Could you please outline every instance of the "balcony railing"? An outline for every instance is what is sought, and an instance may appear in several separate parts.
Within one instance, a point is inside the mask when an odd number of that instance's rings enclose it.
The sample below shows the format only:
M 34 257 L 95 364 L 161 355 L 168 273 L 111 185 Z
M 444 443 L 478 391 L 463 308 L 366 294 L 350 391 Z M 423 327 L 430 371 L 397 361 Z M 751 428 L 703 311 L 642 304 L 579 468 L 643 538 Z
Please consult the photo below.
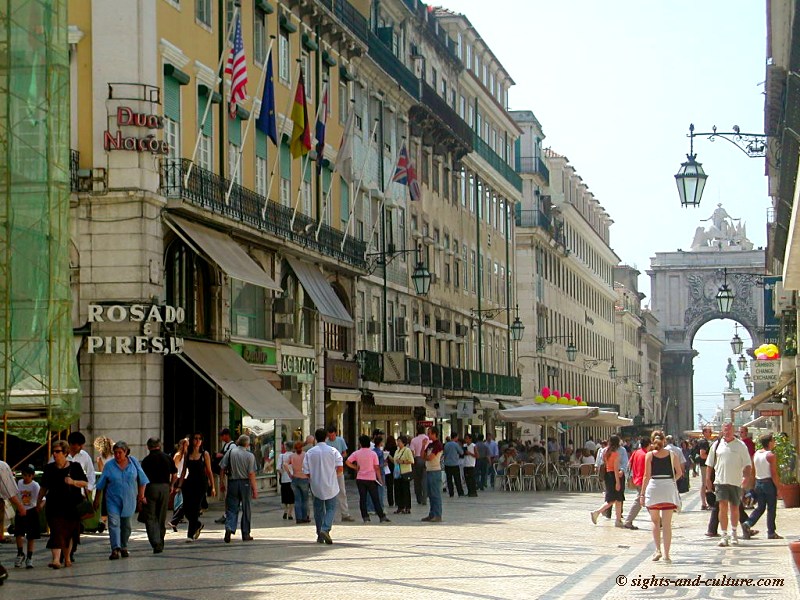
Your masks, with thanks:
M 538 157 L 517 157 L 516 162 L 516 169 L 519 173 L 540 175 L 544 181 L 544 185 L 549 185 L 549 170 L 542 159 Z
M 299 245 L 361 269 L 366 269 L 366 243 L 348 236 L 342 251 L 343 232 L 324 224 L 320 229 L 319 239 L 314 239 L 318 221 L 298 211 L 294 221 L 294 229 L 290 226 L 293 209 L 276 203 L 246 188 L 234 183 L 228 204 L 225 197 L 230 181 L 212 172 L 197 166 L 192 168 L 188 183 L 184 185 L 185 174 L 190 163 L 188 159 L 162 161 L 160 192 L 166 196 L 180 198 L 194 205 L 243 223 L 282 239 Z
M 414 74 L 398 57 L 394 55 L 391 49 L 374 33 L 370 31 L 367 33 L 368 53 L 371 58 L 407 92 L 415 99 L 419 99 L 419 84 L 418 79 Z
M 425 82 L 421 82 L 420 86 L 422 92 L 421 101 L 443 124 L 447 126 L 458 139 L 468 148 L 468 152 L 473 150 L 473 131 L 469 126 L 447 102 L 437 93 L 435 89 Z
M 70 149 L 70 189 L 73 193 L 79 191 L 79 179 L 78 174 L 80 161 L 79 160 L 80 155 L 79 151 Z
M 551 218 L 543 212 L 539 210 L 522 210 L 518 204 L 515 213 L 515 223 L 517 227 L 538 228 L 544 229 L 552 237 L 554 241 L 563 246 L 566 246 L 566 241 L 563 230 L 563 224 L 560 220 Z
M 368 42 L 367 35 L 369 28 L 368 20 L 351 4 L 346 0 L 320 0 L 321 4 L 329 10 L 346 26 L 358 37 L 364 42 Z
M 516 189 L 521 192 L 522 190 L 522 183 L 519 174 L 509 165 L 495 152 L 491 148 L 485 141 L 483 141 L 477 133 L 473 131 L 473 146 L 475 151 L 485 160 L 504 178 Z
M 521 396 L 521 378 L 489 373 L 481 373 L 477 371 L 445 366 L 438 364 L 406 357 L 406 380 L 402 383 L 453 391 L 460 391 L 509 396 Z M 382 356 L 379 352 L 361 351 L 364 362 L 364 368 L 361 375 L 364 380 L 378 383 L 382 382 L 380 363 Z

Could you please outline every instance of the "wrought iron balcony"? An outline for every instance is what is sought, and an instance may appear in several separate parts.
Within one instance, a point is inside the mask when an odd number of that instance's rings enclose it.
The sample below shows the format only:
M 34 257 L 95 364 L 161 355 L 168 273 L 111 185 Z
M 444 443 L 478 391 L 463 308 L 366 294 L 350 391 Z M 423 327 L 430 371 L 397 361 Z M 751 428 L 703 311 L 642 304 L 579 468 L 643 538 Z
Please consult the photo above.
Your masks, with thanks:
M 516 169 L 519 173 L 539 175 L 543 181 L 543 185 L 548 186 L 549 184 L 549 170 L 542 159 L 538 157 L 517 157 L 516 162 Z
M 269 200 L 253 191 L 234 183 L 228 204 L 224 200 L 230 181 L 196 165 L 192 168 L 188 183 L 184 184 L 185 175 L 190 163 L 188 159 L 166 160 L 162 162 L 160 189 L 165 196 L 179 198 L 209 211 L 243 223 L 287 241 L 320 253 L 366 271 L 366 244 L 348 236 L 342 251 L 343 232 L 324 224 L 320 229 L 319 239 L 315 239 L 317 220 L 298 212 L 294 221 L 294 229 L 290 226 L 293 209 Z
M 406 379 L 403 383 L 410 385 L 439 388 L 444 390 L 512 396 L 521 396 L 521 379 L 500 374 L 482 373 L 477 371 L 444 366 L 439 364 L 406 357 Z M 381 353 L 368 351 L 360 351 L 364 361 L 362 376 L 364 380 L 378 383 L 382 382 L 380 363 L 382 357 Z
M 369 31 L 367 34 L 368 50 L 368 55 L 391 77 L 408 93 L 415 99 L 419 97 L 418 79 L 414 74 L 392 51 L 375 33 Z
M 447 103 L 442 97 L 438 95 L 435 89 L 423 81 L 418 81 L 419 90 L 421 91 L 420 104 L 411 107 L 409 111 L 412 135 L 421 137 L 425 145 L 433 148 L 435 152 L 441 153 L 452 152 L 459 159 L 473 150 L 473 140 L 472 131 L 468 124 Z
M 79 178 L 78 174 L 80 161 L 79 160 L 80 155 L 79 151 L 70 149 L 70 189 L 73 193 L 79 191 Z
M 563 222 L 558 219 L 552 218 L 540 210 L 522 210 L 518 204 L 515 213 L 515 223 L 517 227 L 536 228 L 540 228 L 546 231 L 555 242 L 560 245 L 566 247 L 566 241 L 563 230 Z
M 518 173 L 509 165 L 484 141 L 480 137 L 477 133 L 473 131 L 473 141 L 474 151 L 485 160 L 489 163 L 492 168 L 512 185 L 516 189 L 521 192 L 522 190 L 522 182 Z
M 369 29 L 369 24 L 367 18 L 362 15 L 351 3 L 346 0 L 319 0 L 321 4 L 334 14 L 339 20 L 359 38 L 365 43 L 369 42 L 367 36 Z

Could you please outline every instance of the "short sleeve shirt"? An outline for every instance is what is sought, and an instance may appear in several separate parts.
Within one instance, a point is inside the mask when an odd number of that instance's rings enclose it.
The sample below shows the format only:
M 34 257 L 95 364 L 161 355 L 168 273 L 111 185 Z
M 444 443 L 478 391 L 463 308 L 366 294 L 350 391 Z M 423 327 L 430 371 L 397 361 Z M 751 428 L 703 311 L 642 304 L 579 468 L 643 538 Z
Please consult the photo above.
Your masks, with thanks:
M 719 444 L 715 443 L 711 448 L 706 462 L 707 466 L 714 468 L 715 478 L 715 483 L 736 486 L 741 486 L 744 468 L 751 465 L 751 458 L 744 443 L 735 438 L 731 442 L 727 442 L 723 439 L 719 439 Z
M 357 480 L 375 481 L 377 477 L 375 467 L 379 465 L 378 457 L 374 451 L 367 448 L 361 448 L 351 454 L 348 458 L 347 462 L 358 466 Z
M 336 436 L 334 440 L 326 439 L 325 443 L 329 446 L 334 447 L 338 452 L 344 456 L 348 449 L 346 442 L 342 436 Z

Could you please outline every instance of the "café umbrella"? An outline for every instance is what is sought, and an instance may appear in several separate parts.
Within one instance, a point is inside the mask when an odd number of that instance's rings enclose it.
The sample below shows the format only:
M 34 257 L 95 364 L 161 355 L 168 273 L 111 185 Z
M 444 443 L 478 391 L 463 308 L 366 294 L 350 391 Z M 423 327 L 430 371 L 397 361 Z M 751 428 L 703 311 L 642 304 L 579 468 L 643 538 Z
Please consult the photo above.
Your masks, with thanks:
M 549 477 L 549 457 L 547 441 L 547 428 L 550 424 L 586 421 L 597 415 L 600 410 L 596 407 L 541 404 L 522 406 L 498 411 L 500 418 L 505 421 L 512 421 L 540 425 L 544 426 L 545 452 L 545 469 L 546 477 Z

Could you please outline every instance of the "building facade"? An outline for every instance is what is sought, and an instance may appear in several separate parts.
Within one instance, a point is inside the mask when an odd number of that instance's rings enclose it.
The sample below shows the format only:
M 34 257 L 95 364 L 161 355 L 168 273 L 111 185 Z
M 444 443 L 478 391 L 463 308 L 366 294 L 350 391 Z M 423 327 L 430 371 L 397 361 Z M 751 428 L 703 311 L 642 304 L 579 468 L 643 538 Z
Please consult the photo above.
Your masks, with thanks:
M 212 435 L 221 425 L 265 433 L 264 443 L 302 438 L 315 428 L 335 422 L 348 440 L 376 427 L 395 434 L 413 431 L 416 421 L 447 418 L 452 426 L 488 430 L 500 398 L 512 403 L 520 398 L 519 379 L 513 373 L 509 325 L 514 285 L 512 209 L 521 196 L 512 154 L 518 130 L 503 107 L 510 78 L 463 16 L 435 11 L 420 2 L 313 1 L 180 2 L 176 0 L 104 1 L 77 0 L 69 4 L 71 135 L 74 166 L 71 207 L 73 325 L 81 346 L 79 355 L 83 397 L 80 427 L 90 435 L 108 434 L 138 447 L 158 432 L 169 443 L 192 430 Z M 248 76 L 246 100 L 229 110 L 229 76 L 220 77 L 239 18 Z M 311 132 L 312 150 L 296 158 L 292 150 L 294 104 L 305 98 L 309 128 L 327 112 L 324 145 Z M 258 124 L 268 61 L 272 61 L 277 146 Z M 418 174 L 422 198 L 411 200 L 409 186 L 392 180 L 403 150 Z M 433 275 L 428 296 L 416 295 L 412 277 L 419 262 Z M 477 318 L 485 308 L 499 309 L 497 319 Z

